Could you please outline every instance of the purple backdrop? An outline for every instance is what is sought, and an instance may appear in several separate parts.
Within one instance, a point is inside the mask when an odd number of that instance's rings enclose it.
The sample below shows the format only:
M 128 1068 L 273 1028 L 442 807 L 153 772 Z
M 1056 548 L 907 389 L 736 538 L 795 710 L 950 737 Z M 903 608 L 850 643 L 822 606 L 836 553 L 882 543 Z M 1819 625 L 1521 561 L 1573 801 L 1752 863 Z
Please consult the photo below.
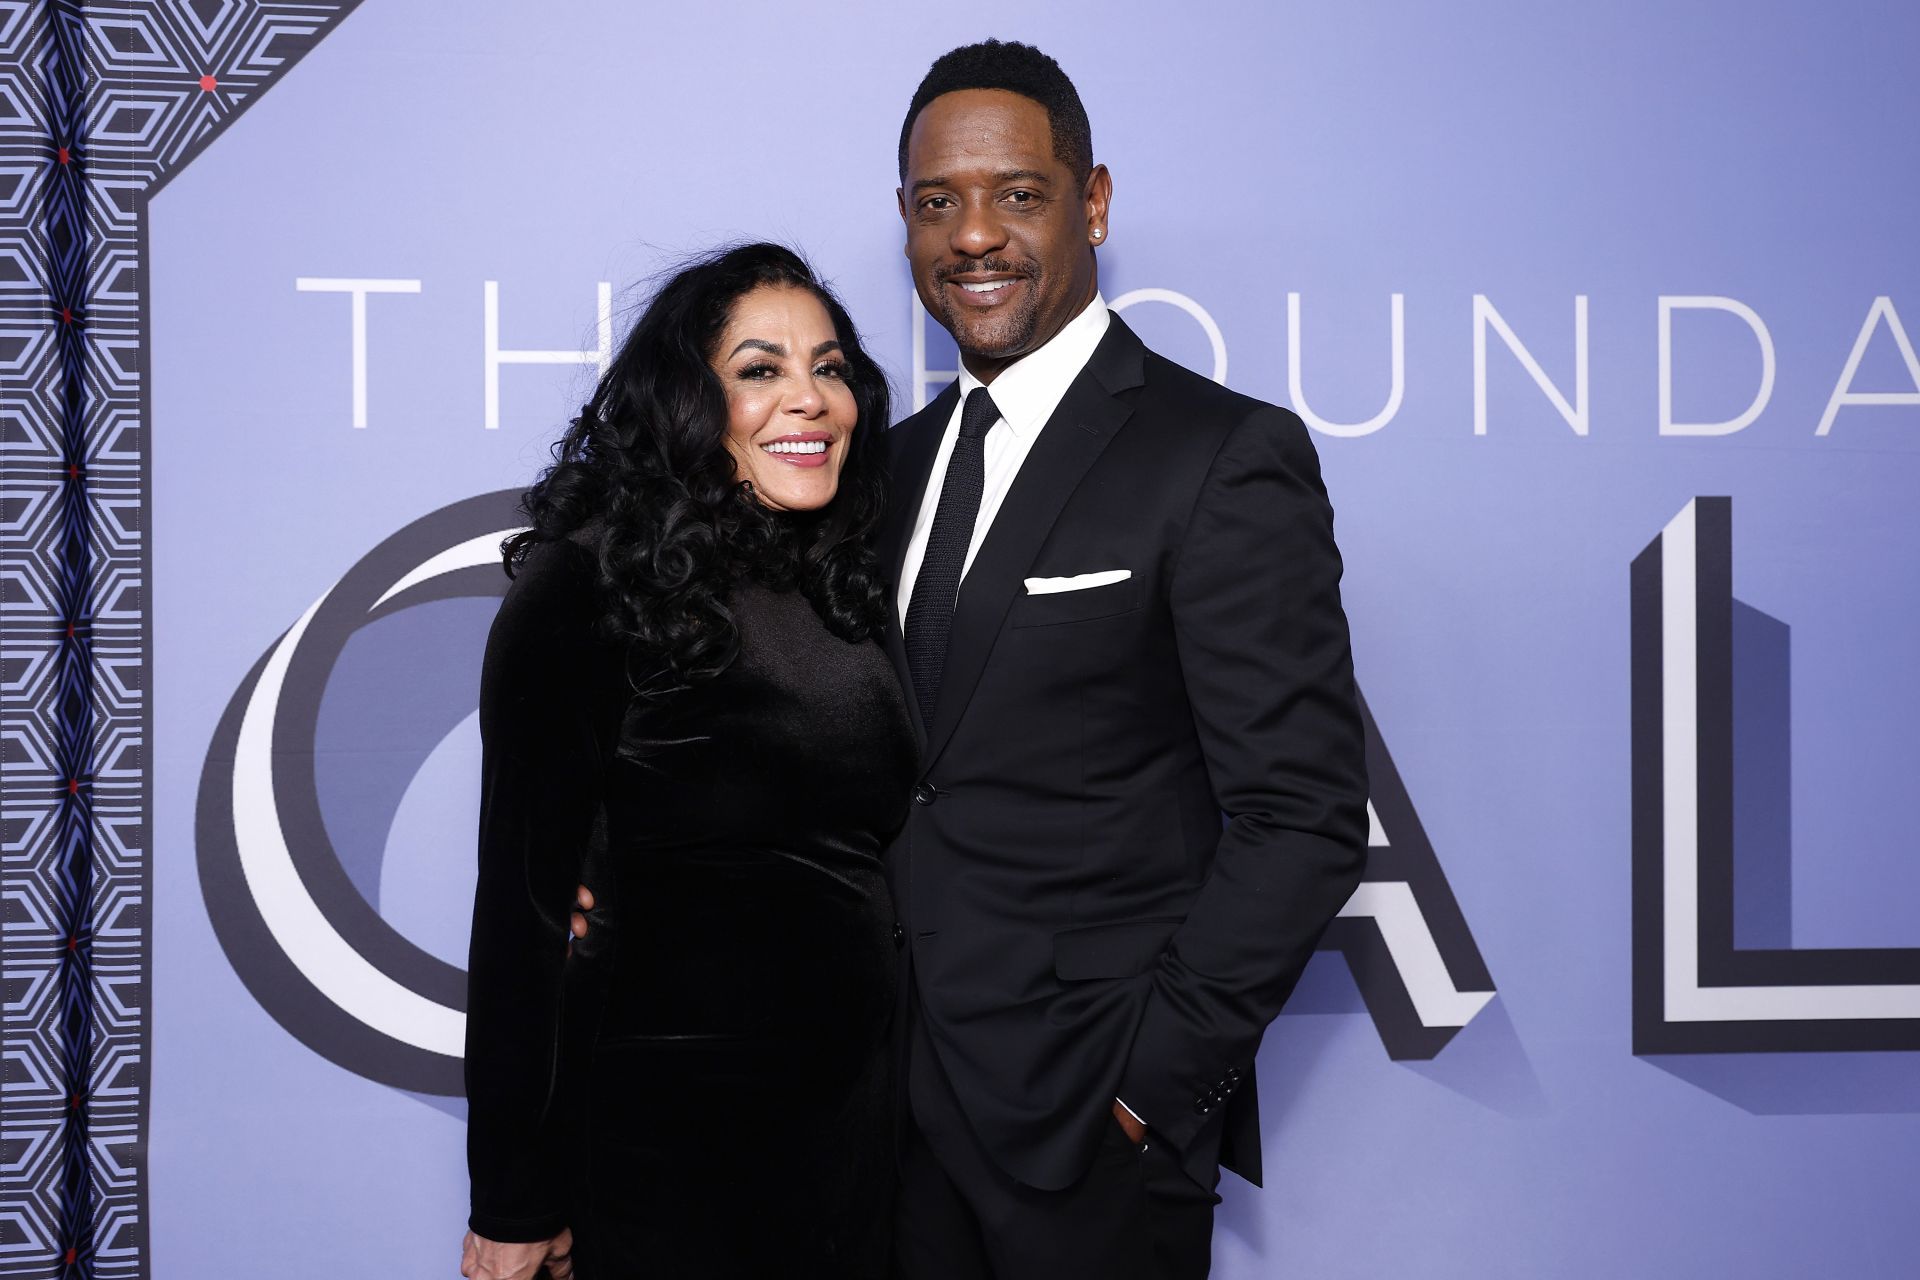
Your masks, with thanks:
M 1336 954 L 1322 954 L 1261 1055 L 1269 1188 L 1228 1182 L 1214 1270 L 1219 1277 L 1902 1276 L 1920 1243 L 1908 1211 L 1919 1140 L 1919 871 L 1900 798 L 1920 768 L 1920 692 L 1905 672 L 1920 619 L 1920 375 L 1905 336 L 1919 320 L 1911 6 L 1748 4 L 976 5 L 963 14 L 916 4 L 677 6 L 368 0 L 153 201 L 150 214 L 153 843 L 150 1211 L 152 1275 L 334 1275 L 345 1257 L 398 1276 L 451 1275 L 464 1212 L 461 1107 L 406 1058 L 352 1047 L 382 1017 L 431 1042 L 459 1019 L 429 994 L 463 958 L 476 794 L 472 692 L 489 601 L 469 574 L 408 572 L 499 525 L 497 502 L 396 532 L 462 500 L 524 485 L 593 377 L 592 363 L 500 363 L 489 423 L 489 300 L 498 351 L 595 351 L 604 281 L 616 335 L 647 276 L 679 253 L 743 235 L 796 242 L 836 281 L 910 404 L 953 359 L 934 328 L 921 359 L 891 188 L 899 113 L 930 59 L 988 33 L 1035 41 L 1079 82 L 1116 195 L 1101 284 L 1127 317 L 1158 350 L 1312 416 L 1338 515 L 1361 684 L 1491 988 L 1462 978 L 1458 931 L 1404 929 L 1394 956 L 1408 991 L 1438 976 L 1462 1008 L 1431 1057 L 1389 1056 L 1391 1027 Z M 1712 495 L 1731 496 L 1739 814 L 1733 836 L 1743 946 L 1880 949 L 1857 1033 L 1799 1016 L 1793 1053 L 1729 1028 L 1718 1053 L 1635 1052 L 1635 982 L 1659 957 L 1635 930 L 1635 777 L 1666 781 L 1678 739 L 1630 668 L 1635 617 L 1628 566 L 1657 540 L 1677 582 L 1675 519 Z M 369 941 L 323 984 L 348 1011 L 262 1006 L 275 961 L 213 932 L 209 834 L 281 821 L 307 889 Z M 263 805 L 235 695 L 277 686 L 273 650 L 289 665 L 272 764 L 301 777 L 311 822 Z M 1407 813 L 1380 802 L 1385 845 L 1415 844 Z M 364 292 L 363 390 L 356 392 L 355 287 Z M 278 643 L 326 595 L 296 647 Z

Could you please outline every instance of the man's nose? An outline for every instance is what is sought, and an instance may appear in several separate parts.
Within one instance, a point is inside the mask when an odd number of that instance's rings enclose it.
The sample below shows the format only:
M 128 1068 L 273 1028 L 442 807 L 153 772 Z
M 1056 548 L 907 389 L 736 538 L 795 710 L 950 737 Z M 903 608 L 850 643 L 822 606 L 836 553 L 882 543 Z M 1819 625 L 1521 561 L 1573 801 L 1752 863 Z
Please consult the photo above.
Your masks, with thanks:
M 1004 226 L 994 214 L 991 204 L 979 203 L 965 206 L 953 229 L 951 247 L 957 255 L 976 258 L 986 256 L 1004 247 L 1008 241 Z

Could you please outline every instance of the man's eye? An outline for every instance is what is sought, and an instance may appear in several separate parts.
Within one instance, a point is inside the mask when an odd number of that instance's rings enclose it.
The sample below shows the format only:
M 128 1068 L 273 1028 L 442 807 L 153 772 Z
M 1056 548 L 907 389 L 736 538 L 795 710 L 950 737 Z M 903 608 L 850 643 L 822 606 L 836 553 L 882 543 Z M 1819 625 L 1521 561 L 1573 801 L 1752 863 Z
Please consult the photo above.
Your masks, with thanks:
M 1023 204 L 1030 203 L 1037 199 L 1037 195 L 1031 191 L 1020 190 L 1010 193 L 1008 199 L 1017 204 Z
M 922 209 L 940 212 L 953 203 L 948 197 L 940 196 L 930 197 L 922 203 Z

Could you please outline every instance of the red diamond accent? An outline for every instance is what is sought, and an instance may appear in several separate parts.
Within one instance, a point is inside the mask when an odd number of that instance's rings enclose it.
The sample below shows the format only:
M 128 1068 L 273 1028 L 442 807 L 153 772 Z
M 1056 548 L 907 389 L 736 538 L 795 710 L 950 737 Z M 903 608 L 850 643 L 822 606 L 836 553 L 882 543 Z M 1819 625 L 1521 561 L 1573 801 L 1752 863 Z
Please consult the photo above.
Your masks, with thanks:
M 217 87 L 218 83 L 216 78 L 210 74 L 202 76 L 199 80 L 199 85 L 202 90 L 206 92 L 213 92 Z
M 57 149 L 57 162 L 62 165 L 66 165 L 70 163 L 71 157 L 69 147 L 62 146 Z

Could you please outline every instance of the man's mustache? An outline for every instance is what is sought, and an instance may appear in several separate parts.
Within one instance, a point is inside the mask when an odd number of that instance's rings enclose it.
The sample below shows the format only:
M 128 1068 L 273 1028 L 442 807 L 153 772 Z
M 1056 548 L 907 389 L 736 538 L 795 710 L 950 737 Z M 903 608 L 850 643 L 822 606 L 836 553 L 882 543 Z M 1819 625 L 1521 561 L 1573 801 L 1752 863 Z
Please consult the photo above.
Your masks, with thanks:
M 969 260 L 955 265 L 937 267 L 935 271 L 935 283 L 943 283 L 976 275 L 1016 275 L 1026 278 L 1036 278 L 1039 274 L 1038 264 L 1034 262 L 1017 263 L 1011 260 L 995 258 Z

